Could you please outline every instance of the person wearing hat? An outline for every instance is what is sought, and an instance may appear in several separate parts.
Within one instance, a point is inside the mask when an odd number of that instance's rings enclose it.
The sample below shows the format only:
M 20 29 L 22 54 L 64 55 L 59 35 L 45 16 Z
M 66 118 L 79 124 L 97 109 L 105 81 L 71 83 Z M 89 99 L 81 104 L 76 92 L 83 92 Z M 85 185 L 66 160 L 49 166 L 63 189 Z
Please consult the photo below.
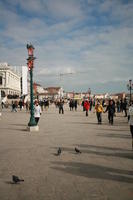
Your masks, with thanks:
M 42 113 L 41 108 L 37 100 L 35 101 L 34 110 L 34 115 L 36 123 L 37 124 L 38 124 L 41 114 Z
M 102 112 L 104 111 L 103 108 L 102 103 L 101 105 L 100 101 L 98 101 L 95 107 L 97 117 L 98 123 L 99 124 L 103 123 L 102 122 Z

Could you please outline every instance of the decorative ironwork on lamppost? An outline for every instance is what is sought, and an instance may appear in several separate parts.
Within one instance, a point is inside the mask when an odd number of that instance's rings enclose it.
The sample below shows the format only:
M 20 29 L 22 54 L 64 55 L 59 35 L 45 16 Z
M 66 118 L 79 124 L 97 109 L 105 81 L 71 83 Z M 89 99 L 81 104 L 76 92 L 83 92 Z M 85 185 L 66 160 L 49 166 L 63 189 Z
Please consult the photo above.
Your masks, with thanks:
M 34 110 L 33 95 L 33 73 L 34 61 L 36 58 L 34 56 L 34 49 L 33 45 L 29 44 L 31 45 L 27 44 L 28 55 L 27 64 L 30 75 L 30 115 L 31 113 L 29 124 L 28 122 L 28 126 L 35 126 L 37 125 L 34 117 Z
M 128 85 L 127 83 L 127 88 L 130 92 L 130 103 L 132 100 L 132 95 L 131 91 L 133 90 L 133 84 L 131 79 L 130 78 Z

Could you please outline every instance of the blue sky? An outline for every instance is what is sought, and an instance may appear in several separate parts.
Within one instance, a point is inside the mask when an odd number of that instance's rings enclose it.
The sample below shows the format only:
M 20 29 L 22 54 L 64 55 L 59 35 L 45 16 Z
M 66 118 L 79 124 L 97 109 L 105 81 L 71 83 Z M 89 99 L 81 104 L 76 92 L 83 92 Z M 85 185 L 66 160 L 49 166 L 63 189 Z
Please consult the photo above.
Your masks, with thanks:
M 26 48 L 26 44 L 31 42 L 35 48 L 35 55 L 37 58 L 35 62 L 34 75 L 34 80 L 40 82 L 44 87 L 58 85 L 62 85 L 66 91 L 87 91 L 90 86 L 93 92 L 111 92 L 126 91 L 126 84 L 129 79 L 133 79 L 133 0 L 0 0 L 0 62 L 7 62 L 11 65 L 19 66 L 22 65 L 26 65 L 27 52 Z M 59 73 L 72 73 L 74 74 L 65 75 L 60 78 Z

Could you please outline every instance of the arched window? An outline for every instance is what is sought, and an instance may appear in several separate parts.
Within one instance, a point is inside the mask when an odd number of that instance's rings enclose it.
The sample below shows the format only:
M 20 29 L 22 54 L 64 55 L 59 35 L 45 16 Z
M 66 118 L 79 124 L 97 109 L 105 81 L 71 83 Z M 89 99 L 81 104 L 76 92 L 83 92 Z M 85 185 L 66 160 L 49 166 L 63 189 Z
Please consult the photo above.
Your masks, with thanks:
M 0 76 L 0 85 L 2 85 L 2 76 Z
M 1 91 L 1 97 L 5 97 L 6 95 L 5 96 L 5 91 Z

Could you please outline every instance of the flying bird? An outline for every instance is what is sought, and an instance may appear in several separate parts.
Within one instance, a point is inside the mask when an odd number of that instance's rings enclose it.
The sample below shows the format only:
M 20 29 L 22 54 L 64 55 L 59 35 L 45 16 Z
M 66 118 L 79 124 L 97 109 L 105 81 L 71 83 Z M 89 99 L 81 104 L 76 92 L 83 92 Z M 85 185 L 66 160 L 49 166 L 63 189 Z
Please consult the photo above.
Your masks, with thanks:
M 75 152 L 77 153 L 81 153 L 81 151 L 77 148 L 75 146 Z
M 62 151 L 60 147 L 59 146 L 57 153 L 58 157 L 60 155 Z
M 12 179 L 13 183 L 17 183 L 16 184 L 23 181 L 25 180 L 19 178 L 18 176 L 12 175 Z

